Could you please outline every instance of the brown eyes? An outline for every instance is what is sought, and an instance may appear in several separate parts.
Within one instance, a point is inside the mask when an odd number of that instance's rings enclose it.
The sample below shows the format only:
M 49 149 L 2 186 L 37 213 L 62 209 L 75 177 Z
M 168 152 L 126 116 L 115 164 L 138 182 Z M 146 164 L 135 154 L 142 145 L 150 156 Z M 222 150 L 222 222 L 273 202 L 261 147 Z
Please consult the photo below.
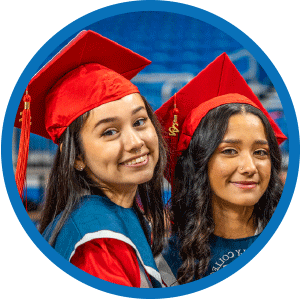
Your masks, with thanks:
M 269 152 L 265 150 L 261 149 L 256 151 L 255 150 L 254 154 L 260 156 L 261 157 L 270 155 L 269 154 Z
M 221 151 L 222 154 L 230 156 L 233 156 L 238 154 L 238 151 L 237 150 L 232 148 L 227 148 L 229 149 L 225 149 Z M 268 151 L 263 149 L 258 149 L 260 150 L 256 150 L 252 153 L 256 156 L 260 157 L 264 157 L 269 155 L 269 152 Z
M 144 126 L 148 118 L 141 118 L 139 119 L 133 123 L 133 127 L 140 127 Z M 114 129 L 108 129 L 104 131 L 101 135 L 101 137 L 104 136 L 112 136 L 118 133 L 118 130 Z
M 148 118 L 141 118 L 137 120 L 133 125 L 135 127 L 137 127 L 145 125 L 146 122 Z
M 117 133 L 117 131 L 116 130 L 108 129 L 110 130 L 106 130 L 101 136 L 111 136 Z
M 235 149 L 225 149 L 220 153 L 222 153 L 226 155 L 234 155 L 238 153 Z

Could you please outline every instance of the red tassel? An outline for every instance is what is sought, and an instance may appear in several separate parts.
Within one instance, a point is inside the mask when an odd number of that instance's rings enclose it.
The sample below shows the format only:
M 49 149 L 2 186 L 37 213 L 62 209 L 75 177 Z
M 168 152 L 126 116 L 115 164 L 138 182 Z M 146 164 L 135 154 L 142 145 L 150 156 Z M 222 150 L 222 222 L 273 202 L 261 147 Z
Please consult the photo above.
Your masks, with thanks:
M 27 165 L 29 148 L 30 133 L 31 119 L 30 106 L 31 98 L 28 92 L 27 87 L 25 94 L 23 98 L 24 104 L 24 109 L 21 114 L 22 118 L 18 121 L 22 122 L 20 139 L 17 165 L 16 169 L 15 178 L 18 190 L 20 196 L 24 201 L 24 185 L 26 178 Z

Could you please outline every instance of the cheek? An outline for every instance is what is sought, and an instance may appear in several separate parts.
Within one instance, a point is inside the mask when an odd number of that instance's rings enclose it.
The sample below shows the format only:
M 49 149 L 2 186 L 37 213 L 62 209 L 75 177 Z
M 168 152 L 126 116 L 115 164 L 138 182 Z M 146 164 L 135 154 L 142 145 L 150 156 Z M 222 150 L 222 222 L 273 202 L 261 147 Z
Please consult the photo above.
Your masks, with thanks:
M 270 180 L 271 174 L 271 162 L 269 161 L 268 161 L 261 163 L 261 164 L 258 169 L 260 170 L 260 176 L 262 180 L 263 180 L 266 185 L 268 185 Z
M 234 168 L 233 164 L 232 163 L 228 164 L 227 162 L 217 158 L 212 158 L 208 164 L 208 172 L 209 180 L 218 181 L 222 178 L 227 177 L 233 172 Z
M 208 165 L 208 177 L 211 188 L 215 193 L 217 191 L 220 184 L 220 178 L 224 175 L 222 175 L 223 173 L 218 160 L 217 157 L 212 157 L 209 162 Z
M 115 153 L 115 147 L 112 147 L 112 145 L 107 145 L 105 146 L 101 143 L 95 141 L 95 139 L 91 139 L 83 142 L 83 147 L 85 155 L 85 162 L 90 169 L 92 170 L 98 166 L 101 165 L 108 164 L 112 159 L 112 158 L 116 156 Z
M 223 193 L 225 192 L 227 188 L 232 175 L 235 173 L 235 169 L 234 162 L 230 161 L 230 163 L 221 158 L 217 156 L 211 158 L 208 164 L 208 175 L 210 186 L 214 194 L 219 195 L 224 195 Z
M 152 149 L 152 151 L 158 152 L 159 150 L 159 146 L 158 137 L 154 128 L 153 126 L 152 128 L 150 128 L 145 133 L 143 138 L 148 147 Z

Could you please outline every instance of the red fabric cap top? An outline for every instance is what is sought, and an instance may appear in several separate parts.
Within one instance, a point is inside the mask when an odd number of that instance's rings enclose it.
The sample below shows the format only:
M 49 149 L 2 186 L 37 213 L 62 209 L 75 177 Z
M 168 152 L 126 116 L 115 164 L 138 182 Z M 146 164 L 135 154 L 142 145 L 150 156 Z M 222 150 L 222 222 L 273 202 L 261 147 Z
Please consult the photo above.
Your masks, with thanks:
M 59 138 L 66 128 L 79 116 L 92 109 L 105 103 L 117 100 L 127 95 L 138 92 L 138 88 L 129 81 L 131 79 L 144 68 L 151 63 L 149 60 L 118 44 L 92 31 L 82 31 L 34 76 L 28 85 L 28 92 L 32 99 L 30 108 L 32 120 L 31 132 L 52 140 L 57 143 Z M 15 122 L 15 127 L 21 128 L 21 122 L 19 122 L 19 114 L 23 109 L 23 103 L 21 103 L 18 110 Z
M 188 148 L 192 136 L 194 132 L 204 116 L 212 109 L 221 105 L 229 103 L 243 103 L 252 105 L 261 110 L 267 117 L 273 129 L 279 144 L 287 139 L 280 129 L 268 113 L 246 82 L 229 58 L 227 54 L 223 53 L 218 57 L 165 103 L 155 112 L 165 131 L 165 137 L 170 150 L 170 156 L 166 172 L 166 176 L 169 181 L 172 178 L 177 160 L 181 153 Z M 169 136 L 169 128 L 172 126 L 174 118 L 174 101 L 178 110 L 177 123 L 179 132 L 174 136 Z

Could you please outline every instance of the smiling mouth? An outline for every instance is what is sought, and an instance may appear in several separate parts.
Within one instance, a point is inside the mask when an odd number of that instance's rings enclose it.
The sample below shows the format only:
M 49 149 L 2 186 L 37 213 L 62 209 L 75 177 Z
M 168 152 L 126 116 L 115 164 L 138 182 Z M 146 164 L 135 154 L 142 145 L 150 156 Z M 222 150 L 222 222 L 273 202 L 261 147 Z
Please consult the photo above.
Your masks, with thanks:
M 242 182 L 232 182 L 230 183 L 237 187 L 241 189 L 255 189 L 253 188 L 257 187 L 258 183 L 256 182 L 251 182 L 253 181 L 249 182 L 246 181 Z
M 144 155 L 126 162 L 122 163 L 122 165 L 127 166 L 139 166 L 147 164 L 148 160 L 148 154 Z

